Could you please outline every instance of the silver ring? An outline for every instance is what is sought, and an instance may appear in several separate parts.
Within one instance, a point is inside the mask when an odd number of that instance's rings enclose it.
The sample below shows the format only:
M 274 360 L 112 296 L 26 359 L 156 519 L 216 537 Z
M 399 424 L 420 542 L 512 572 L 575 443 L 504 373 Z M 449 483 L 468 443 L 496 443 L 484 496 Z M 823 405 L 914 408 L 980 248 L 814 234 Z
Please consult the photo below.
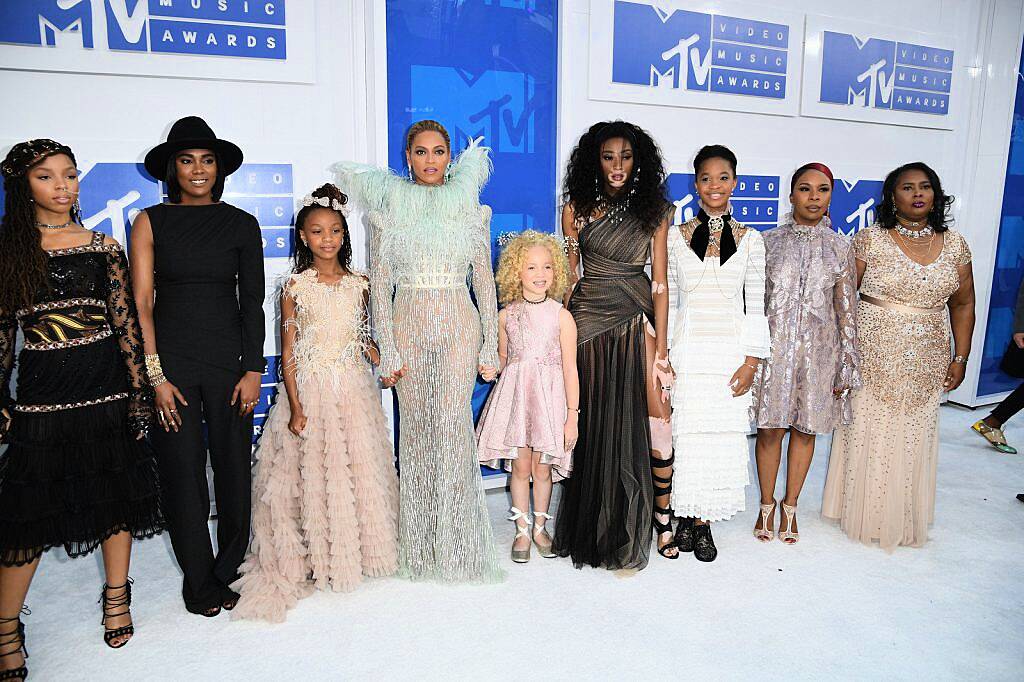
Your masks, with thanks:
M 172 414 L 177 414 L 177 410 L 173 409 L 171 409 L 168 411 Z

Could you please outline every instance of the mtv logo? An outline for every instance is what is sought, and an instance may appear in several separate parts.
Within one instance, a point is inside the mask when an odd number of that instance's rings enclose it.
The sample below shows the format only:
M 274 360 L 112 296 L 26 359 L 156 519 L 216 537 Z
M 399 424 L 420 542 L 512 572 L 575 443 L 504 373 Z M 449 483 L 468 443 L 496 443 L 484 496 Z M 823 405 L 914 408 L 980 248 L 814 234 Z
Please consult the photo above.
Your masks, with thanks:
M 475 75 L 456 67 L 413 65 L 411 69 L 411 108 L 417 112 L 431 112 L 431 116 L 445 123 L 452 131 L 454 137 L 461 140 L 483 136 L 485 144 L 491 147 L 495 153 L 511 153 L 526 154 L 535 152 L 535 88 L 533 78 L 525 73 L 509 71 L 487 70 Z
M 669 197 L 675 207 L 674 224 L 681 224 L 693 218 L 699 210 L 698 197 L 694 185 L 694 173 L 673 173 L 668 176 L 666 181 Z
M 158 184 L 146 174 L 141 164 L 131 163 L 97 163 L 81 173 L 80 202 L 82 207 L 84 226 L 88 229 L 101 231 L 112 236 L 120 242 L 126 244 L 131 224 L 138 212 L 161 201 L 161 196 Z
M 146 31 L 149 12 L 148 0 L 21 0 L 0 4 L 0 42 L 59 47 L 145 51 L 148 47 Z
M 871 225 L 875 222 L 876 207 L 881 199 L 883 182 L 876 180 L 857 180 L 849 181 L 837 178 L 830 207 L 830 214 L 833 229 L 842 234 L 851 236 L 860 230 Z
M 676 89 L 708 91 L 711 62 L 712 15 L 703 13 L 653 6 L 649 4 L 620 0 L 614 5 L 612 60 L 612 82 Z
M 897 42 L 872 38 L 865 40 L 851 34 L 825 31 L 822 49 L 822 72 L 819 100 L 825 102 L 862 107 L 891 109 L 895 82 Z

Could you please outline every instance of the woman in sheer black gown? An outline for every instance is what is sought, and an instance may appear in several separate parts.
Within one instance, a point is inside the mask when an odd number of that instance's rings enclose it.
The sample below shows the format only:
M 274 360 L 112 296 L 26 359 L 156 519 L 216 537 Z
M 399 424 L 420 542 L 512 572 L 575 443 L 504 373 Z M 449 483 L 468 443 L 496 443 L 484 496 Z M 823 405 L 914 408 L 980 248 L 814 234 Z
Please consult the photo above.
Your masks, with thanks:
M 579 440 L 574 451 L 574 474 L 564 482 L 556 522 L 554 545 L 557 554 L 571 557 L 575 566 L 642 569 L 648 562 L 652 521 L 658 533 L 658 552 L 670 559 L 679 556 L 671 534 L 669 502 L 672 459 L 669 396 L 673 376 L 667 358 L 667 233 L 671 212 L 664 183 L 665 175 L 658 148 L 646 132 L 630 123 L 616 121 L 592 125 L 572 153 L 566 178 L 562 222 L 570 264 L 574 271 L 582 259 L 583 272 L 566 305 L 577 323 L 580 384 Z M 644 267 L 651 260 L 653 284 Z

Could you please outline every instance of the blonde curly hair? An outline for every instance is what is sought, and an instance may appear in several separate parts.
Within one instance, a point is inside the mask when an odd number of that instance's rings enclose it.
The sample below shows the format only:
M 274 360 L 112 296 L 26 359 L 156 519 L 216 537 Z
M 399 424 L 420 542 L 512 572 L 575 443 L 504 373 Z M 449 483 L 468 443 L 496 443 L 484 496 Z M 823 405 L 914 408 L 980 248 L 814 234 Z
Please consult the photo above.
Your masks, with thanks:
M 532 230 L 527 230 L 512 238 L 501 251 L 496 278 L 500 304 L 506 305 L 522 297 L 522 285 L 520 275 L 528 250 L 536 246 L 542 246 L 550 252 L 553 264 L 554 278 L 547 292 L 549 297 L 560 301 L 568 285 L 569 273 L 567 260 L 563 252 L 561 241 L 553 235 Z

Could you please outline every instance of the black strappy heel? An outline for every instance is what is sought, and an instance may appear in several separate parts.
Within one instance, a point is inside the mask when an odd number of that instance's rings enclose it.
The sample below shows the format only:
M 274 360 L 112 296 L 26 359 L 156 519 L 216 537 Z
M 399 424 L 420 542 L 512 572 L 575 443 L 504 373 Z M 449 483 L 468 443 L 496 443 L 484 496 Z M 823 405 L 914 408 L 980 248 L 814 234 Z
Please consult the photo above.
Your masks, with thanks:
M 105 629 L 104 641 L 108 647 L 115 649 L 123 647 L 131 638 L 134 634 L 134 624 L 111 629 L 106 627 L 107 618 L 126 615 L 130 615 L 130 608 L 132 599 L 131 590 L 133 580 L 129 577 L 123 586 L 111 586 L 104 584 L 98 603 L 102 603 L 103 614 L 101 622 Z M 107 597 L 107 590 L 123 590 L 123 594 L 113 597 Z M 116 639 L 126 635 L 130 637 L 118 644 L 111 643 Z M 108 611 L 113 608 L 125 610 L 114 613 Z
M 12 618 L 0 618 L 0 625 L 5 625 L 9 623 L 17 623 L 13 632 L 0 632 L 0 646 L 5 646 L 20 642 L 19 647 L 7 653 L 0 654 L 0 658 L 11 656 L 21 653 L 25 660 L 29 657 L 25 644 L 25 627 L 19 616 Z M 17 668 L 0 671 L 0 680 L 23 680 L 27 678 L 28 670 L 24 663 Z M 19 614 L 26 616 L 32 614 L 28 608 L 23 606 Z
M 679 558 L 678 545 L 675 537 L 660 547 L 660 536 L 664 533 L 673 533 L 672 524 L 673 513 L 671 509 L 659 506 L 654 503 L 652 520 L 656 535 L 655 540 L 658 553 L 665 558 L 673 560 Z M 651 456 L 652 468 L 652 480 L 654 484 L 654 499 L 670 494 L 672 489 L 672 478 L 659 476 L 653 472 L 655 468 L 659 469 L 672 466 L 675 458 L 674 453 L 667 459 L 659 459 Z M 657 514 L 664 514 L 669 518 L 667 523 L 660 522 Z M 676 548 L 676 554 L 670 555 L 665 552 Z

